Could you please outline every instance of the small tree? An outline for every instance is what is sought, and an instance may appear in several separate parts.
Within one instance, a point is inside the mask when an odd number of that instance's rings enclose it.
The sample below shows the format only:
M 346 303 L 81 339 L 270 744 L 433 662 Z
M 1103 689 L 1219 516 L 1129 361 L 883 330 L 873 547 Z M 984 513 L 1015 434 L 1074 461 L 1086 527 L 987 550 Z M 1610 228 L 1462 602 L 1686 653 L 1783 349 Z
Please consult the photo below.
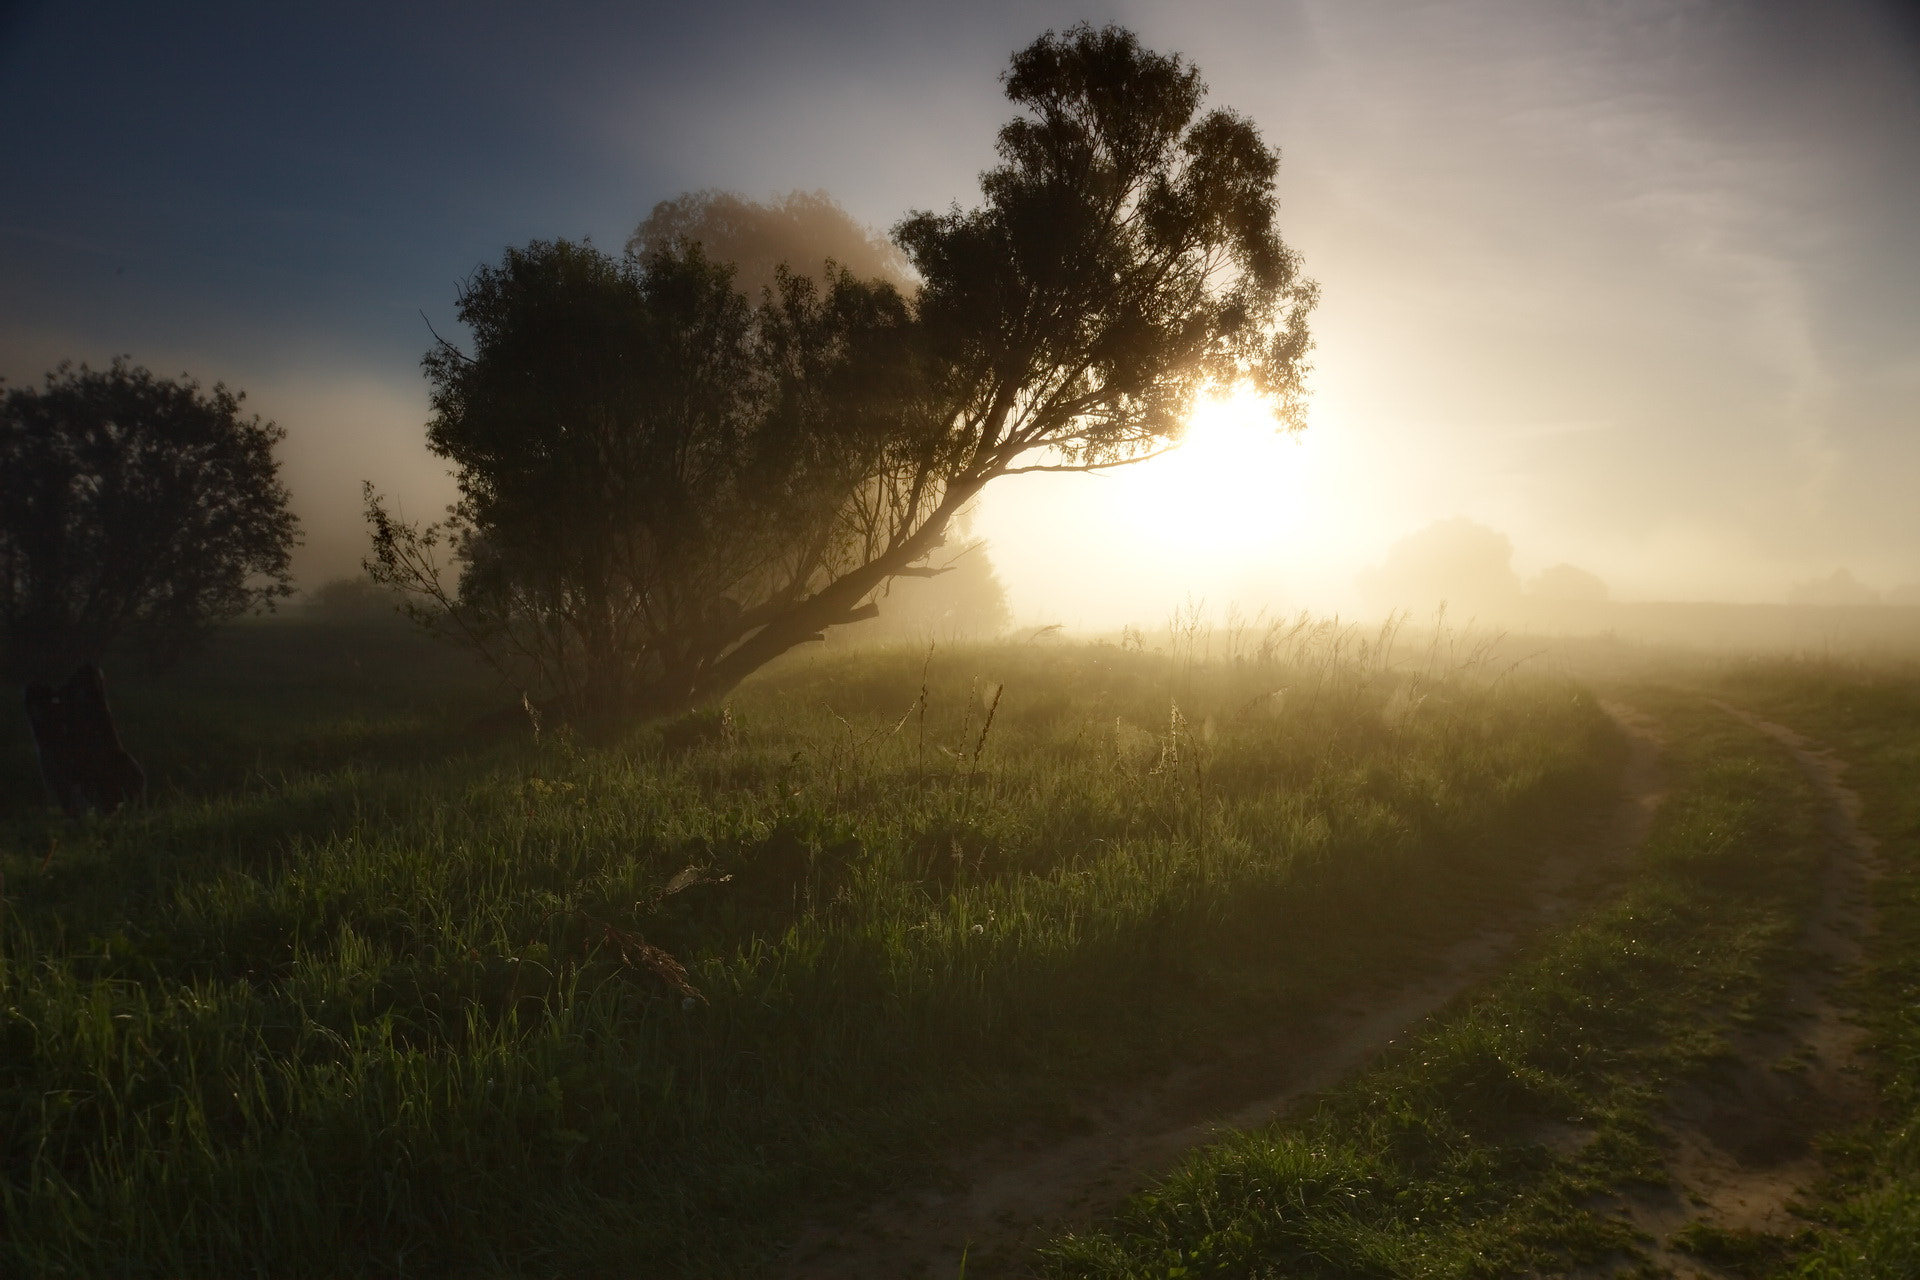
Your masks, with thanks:
M 1081 27 L 1043 37 L 1015 56 L 1003 83 L 1022 113 L 1000 132 L 1001 165 L 983 176 L 980 208 L 911 215 L 894 234 L 922 282 L 916 296 L 836 270 L 817 281 L 781 271 L 756 312 L 685 237 L 619 263 L 583 245 L 536 244 L 479 273 L 460 298 L 473 352 L 438 347 L 425 361 L 435 389 L 431 447 L 454 462 L 464 496 L 449 525 L 422 531 L 394 520 L 370 494 L 375 574 L 426 599 L 426 617 L 531 672 L 575 712 L 616 717 L 669 711 L 724 694 L 756 668 L 830 628 L 874 616 L 890 579 L 939 572 L 925 564 L 959 514 L 996 477 L 1036 471 L 1086 471 L 1136 462 L 1171 444 L 1204 388 L 1246 381 L 1271 396 L 1280 425 L 1297 427 L 1313 291 L 1274 229 L 1276 156 L 1249 122 L 1221 109 L 1202 113 L 1204 84 L 1185 60 L 1148 51 L 1123 29 Z M 443 582 L 436 549 L 449 544 L 463 566 L 457 588 Z
M 106 372 L 63 364 L 39 389 L 13 388 L 0 401 L 0 658 L 11 681 L 46 680 L 100 660 L 111 644 L 128 641 L 159 661 L 173 658 L 215 624 L 289 593 L 288 565 L 297 529 L 272 451 L 282 429 L 240 414 L 241 396 L 218 384 L 207 394 L 192 380 L 168 381 L 118 358 Z

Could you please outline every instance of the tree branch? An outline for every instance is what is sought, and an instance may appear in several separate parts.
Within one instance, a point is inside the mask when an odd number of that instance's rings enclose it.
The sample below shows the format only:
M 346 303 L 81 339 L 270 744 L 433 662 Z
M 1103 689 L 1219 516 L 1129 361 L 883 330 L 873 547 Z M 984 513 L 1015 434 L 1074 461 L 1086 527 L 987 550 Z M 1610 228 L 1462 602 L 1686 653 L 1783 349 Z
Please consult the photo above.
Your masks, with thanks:
M 1037 465 L 1001 470 L 996 475 L 1018 475 L 1036 473 L 1062 472 L 1089 473 L 1142 463 L 1164 455 L 1179 447 L 1177 443 L 1147 453 L 1126 458 L 1094 463 L 1047 465 Z
M 468 356 L 438 334 L 423 309 L 418 312 L 426 324 L 437 345 L 458 360 L 467 364 L 475 363 L 472 358 Z

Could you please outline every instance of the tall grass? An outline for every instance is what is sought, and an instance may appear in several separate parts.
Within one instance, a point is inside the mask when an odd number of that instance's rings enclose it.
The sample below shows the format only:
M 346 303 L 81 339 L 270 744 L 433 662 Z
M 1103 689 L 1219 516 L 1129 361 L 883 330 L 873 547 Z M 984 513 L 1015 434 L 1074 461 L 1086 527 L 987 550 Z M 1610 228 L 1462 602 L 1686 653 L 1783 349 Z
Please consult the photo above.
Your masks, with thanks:
M 5 824 L 0 932 L 0 1272 L 49 1275 L 750 1274 L 801 1212 L 820 1211 L 927 1168 L 940 1149 L 985 1125 L 1069 1122 L 1080 1093 L 1156 1070 L 1188 1046 L 1312 1004 L 1337 983 L 1394 965 L 1512 892 L 1540 839 L 1605 790 L 1613 738 L 1589 696 L 1562 682 L 1509 679 L 1375 635 L 1306 623 L 1212 658 L 1193 646 L 1023 646 L 819 655 L 790 662 L 743 689 L 728 709 L 591 751 L 556 733 L 527 744 L 467 744 L 452 727 L 479 702 L 431 656 L 388 644 L 375 681 L 347 666 L 348 641 L 266 628 L 237 635 L 224 659 L 191 679 L 121 692 L 130 729 L 173 725 L 150 809 L 113 820 L 62 826 L 34 813 Z M 17 757 L 4 794 L 27 794 Z

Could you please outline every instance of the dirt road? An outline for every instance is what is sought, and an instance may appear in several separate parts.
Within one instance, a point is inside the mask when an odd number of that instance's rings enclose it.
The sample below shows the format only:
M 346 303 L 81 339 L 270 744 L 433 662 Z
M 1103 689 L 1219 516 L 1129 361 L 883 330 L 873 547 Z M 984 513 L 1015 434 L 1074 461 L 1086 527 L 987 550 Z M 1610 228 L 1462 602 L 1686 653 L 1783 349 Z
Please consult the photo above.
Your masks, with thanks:
M 1661 798 L 1657 739 L 1649 722 L 1624 706 L 1606 707 L 1631 744 L 1617 800 L 1584 837 L 1551 851 L 1543 861 L 1525 909 L 1437 953 L 1422 975 L 1386 992 L 1373 991 L 1282 1038 L 1268 1039 L 1258 1061 L 1192 1067 L 1149 1088 L 1111 1099 L 1089 1132 L 1040 1144 L 1008 1139 L 983 1145 L 954 1162 L 950 1191 L 921 1190 L 872 1207 L 851 1226 L 813 1232 L 792 1250 L 785 1274 L 795 1280 L 897 1280 L 903 1277 L 956 1277 L 964 1259 L 967 1280 L 1020 1275 L 1032 1247 L 1117 1205 L 1193 1148 L 1221 1132 L 1263 1125 L 1331 1084 L 1407 1033 L 1463 991 L 1498 971 L 1521 943 L 1603 889 L 1624 857 L 1642 841 Z
M 1875 926 L 1869 889 L 1879 870 L 1875 842 L 1859 827 L 1860 799 L 1843 781 L 1845 762 L 1797 733 L 1725 703 L 1719 709 L 1784 744 L 1823 799 L 1828 840 L 1818 896 L 1800 941 L 1805 958 L 1790 978 L 1779 1018 L 1734 1030 L 1726 1061 L 1708 1079 L 1690 1084 L 1678 1093 L 1662 1123 L 1669 1148 L 1669 1187 L 1644 1192 L 1618 1206 L 1651 1241 L 1650 1258 L 1678 1280 L 1719 1280 L 1727 1273 L 1672 1245 L 1676 1232 L 1705 1227 L 1733 1241 L 1735 1248 L 1766 1249 L 1765 1236 L 1784 1238 L 1809 1225 L 1792 1211 L 1823 1174 L 1815 1142 L 1821 1134 L 1846 1128 L 1866 1118 L 1873 1092 L 1859 1060 L 1865 1031 L 1850 1018 L 1844 999 L 1845 980 L 1861 965 L 1863 941 Z

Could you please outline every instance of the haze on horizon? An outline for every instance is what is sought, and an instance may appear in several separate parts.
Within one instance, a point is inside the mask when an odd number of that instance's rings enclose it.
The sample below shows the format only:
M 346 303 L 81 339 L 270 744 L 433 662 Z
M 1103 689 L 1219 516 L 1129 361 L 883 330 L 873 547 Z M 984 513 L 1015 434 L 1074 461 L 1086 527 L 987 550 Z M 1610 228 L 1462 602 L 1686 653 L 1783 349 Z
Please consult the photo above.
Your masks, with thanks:
M 1895 4 L 1631 3 L 1552 8 L 1521 3 L 1379 4 L 1302 0 L 1296 4 L 880 6 L 543 7 L 257 8 L 211 4 L 184 18 L 124 4 L 26 5 L 0 11 L 0 93 L 11 179 L 0 191 L 0 376 L 30 383 L 63 357 L 103 364 L 115 355 L 247 389 L 250 407 L 287 427 L 287 478 L 308 534 L 297 568 L 309 585 L 353 570 L 365 548 L 358 485 L 370 478 L 412 514 L 431 515 L 451 494 L 441 464 L 423 451 L 425 317 L 450 337 L 457 282 L 510 243 L 583 234 L 612 249 L 661 200 L 709 187 L 765 198 L 822 189 L 881 232 L 910 209 L 972 203 L 1006 106 L 996 80 L 1009 51 L 1050 26 L 1115 20 L 1199 63 L 1218 102 L 1250 116 L 1282 151 L 1282 231 L 1323 289 L 1308 432 L 1276 440 L 1234 403 L 1204 411 L 1185 450 L 1111 476 L 1015 477 L 990 488 L 975 516 L 1019 618 L 1096 627 L 1158 617 L 1187 597 L 1266 608 L 1365 609 L 1363 584 L 1405 538 L 1442 521 L 1476 523 L 1510 539 L 1520 580 L 1564 562 L 1600 577 L 1618 599 L 1776 600 L 1841 568 L 1876 589 L 1920 582 L 1920 236 L 1920 27 Z

